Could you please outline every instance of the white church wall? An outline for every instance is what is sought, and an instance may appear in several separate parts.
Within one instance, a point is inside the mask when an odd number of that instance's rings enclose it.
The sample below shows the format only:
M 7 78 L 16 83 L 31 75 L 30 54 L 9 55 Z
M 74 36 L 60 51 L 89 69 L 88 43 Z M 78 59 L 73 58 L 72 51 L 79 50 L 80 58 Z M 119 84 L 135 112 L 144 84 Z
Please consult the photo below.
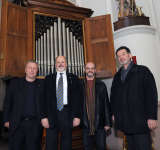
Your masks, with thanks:
M 97 0 L 93 1 L 94 0 L 76 0 L 77 4 L 78 5 L 82 7 L 84 7 L 92 9 L 94 12 L 92 16 L 98 16 L 107 14 L 111 14 L 112 16 L 113 11 L 112 7 L 114 6 L 113 3 L 113 1 L 109 0 L 99 0 L 101 1 Z
M 160 59 L 159 53 L 157 53 L 157 45 L 156 38 L 155 33 L 156 35 L 156 31 L 153 27 L 149 26 L 143 26 L 139 25 L 141 26 L 133 26 L 125 28 L 119 30 L 114 33 L 114 39 L 115 49 L 123 45 L 127 46 L 131 49 L 132 53 L 132 55 L 135 55 L 137 59 L 137 63 L 141 65 L 145 65 L 148 66 L 153 73 L 155 78 L 158 90 L 158 94 L 160 98 L 160 66 L 159 68 L 160 64 L 159 57 Z

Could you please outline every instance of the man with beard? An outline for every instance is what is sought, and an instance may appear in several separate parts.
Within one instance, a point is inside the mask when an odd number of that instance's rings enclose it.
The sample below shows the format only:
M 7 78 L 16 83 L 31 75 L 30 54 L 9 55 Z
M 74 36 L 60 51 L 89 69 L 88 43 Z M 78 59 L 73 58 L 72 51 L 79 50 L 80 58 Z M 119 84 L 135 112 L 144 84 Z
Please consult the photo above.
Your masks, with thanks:
M 108 95 L 106 86 L 103 82 L 95 78 L 96 68 L 94 63 L 92 62 L 88 62 L 85 66 L 86 79 L 84 80 L 83 85 L 83 97 L 84 101 L 83 106 L 83 113 L 82 117 L 83 123 L 83 137 L 84 149 L 87 150 L 92 150 L 96 147 L 97 150 L 106 150 L 106 131 L 110 130 L 111 124 L 110 107 Z
M 150 131 L 157 127 L 157 104 L 158 106 L 157 90 L 154 78 L 150 70 L 146 67 L 141 65 L 137 65 L 131 60 L 132 56 L 129 48 L 124 46 L 118 48 L 116 52 L 119 61 L 122 66 L 115 76 L 112 84 L 111 93 L 111 108 L 113 115 L 113 119 L 115 122 L 115 127 L 120 130 L 123 131 L 126 136 L 127 140 L 128 150 L 152 150 L 151 143 L 152 143 L 150 133 Z
M 42 127 L 40 119 L 41 121 L 41 99 L 43 91 L 43 84 L 42 80 L 36 79 L 36 77 L 38 70 L 38 64 L 34 61 L 31 60 L 26 63 L 25 70 L 26 76 L 22 78 L 17 78 L 10 81 L 9 86 L 7 89 L 6 96 L 4 103 L 4 126 L 8 128 L 9 128 L 9 150 L 39 150 L 41 149 Z
M 43 126 L 47 129 L 46 132 L 46 150 L 53 150 L 53 149 L 57 150 L 58 148 L 58 133 L 61 133 L 61 140 L 60 142 L 61 150 L 71 150 L 72 148 L 72 127 L 77 127 L 80 123 L 80 113 L 81 109 L 80 104 L 81 106 L 80 91 L 80 83 L 78 77 L 70 73 L 66 72 L 67 67 L 66 58 L 63 56 L 58 56 L 56 59 L 56 73 L 54 74 L 48 75 L 45 80 L 44 108 L 43 113 L 46 117 L 41 120 Z

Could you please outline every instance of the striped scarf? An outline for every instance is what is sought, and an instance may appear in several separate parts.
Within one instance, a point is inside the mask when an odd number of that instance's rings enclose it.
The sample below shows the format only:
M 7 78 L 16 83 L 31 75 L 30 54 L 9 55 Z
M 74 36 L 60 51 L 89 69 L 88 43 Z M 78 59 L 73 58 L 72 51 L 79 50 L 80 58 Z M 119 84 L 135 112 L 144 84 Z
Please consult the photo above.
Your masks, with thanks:
M 90 134 L 89 132 L 90 135 L 94 135 L 95 129 L 95 124 L 94 126 L 95 122 L 95 80 L 86 80 L 86 89 L 85 87 L 86 91 L 86 107 L 88 118 L 90 130 Z

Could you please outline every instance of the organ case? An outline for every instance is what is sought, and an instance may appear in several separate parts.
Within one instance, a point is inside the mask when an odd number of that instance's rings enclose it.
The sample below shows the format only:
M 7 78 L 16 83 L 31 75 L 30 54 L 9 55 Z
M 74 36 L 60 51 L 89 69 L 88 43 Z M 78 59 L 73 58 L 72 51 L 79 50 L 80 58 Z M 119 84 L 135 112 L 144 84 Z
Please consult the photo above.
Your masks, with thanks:
M 67 58 L 68 66 L 68 70 L 82 77 L 84 72 L 83 68 L 85 62 L 89 61 L 93 61 L 96 63 L 98 75 L 100 77 L 112 77 L 116 70 L 115 64 L 114 53 L 112 30 L 111 23 L 109 15 L 95 17 L 93 18 L 88 18 L 92 15 L 92 10 L 86 8 L 78 7 L 67 1 L 63 0 L 25 0 L 23 4 L 26 7 L 19 6 L 10 2 L 4 0 L 0 0 L 2 1 L 0 40 L 0 76 L 20 76 L 24 75 L 24 66 L 26 61 L 30 59 L 35 59 L 39 63 L 40 69 L 39 75 L 43 76 L 50 73 L 54 71 L 54 58 L 58 55 L 65 55 Z M 54 41 L 57 41 L 55 45 Z

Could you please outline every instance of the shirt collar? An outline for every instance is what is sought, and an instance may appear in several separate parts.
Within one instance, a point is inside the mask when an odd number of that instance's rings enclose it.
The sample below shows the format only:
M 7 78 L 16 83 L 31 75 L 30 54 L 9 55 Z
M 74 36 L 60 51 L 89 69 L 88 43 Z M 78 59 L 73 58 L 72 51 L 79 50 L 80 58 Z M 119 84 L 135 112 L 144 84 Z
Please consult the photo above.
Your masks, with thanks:
M 132 62 L 134 61 L 131 61 L 128 66 L 127 69 L 126 68 L 125 70 L 123 66 L 122 70 L 127 72 L 128 71 L 130 70 L 134 63 Z
M 64 76 L 65 74 L 66 76 L 66 71 L 60 72 L 58 71 L 57 70 L 57 74 L 59 77 L 61 72 Z

